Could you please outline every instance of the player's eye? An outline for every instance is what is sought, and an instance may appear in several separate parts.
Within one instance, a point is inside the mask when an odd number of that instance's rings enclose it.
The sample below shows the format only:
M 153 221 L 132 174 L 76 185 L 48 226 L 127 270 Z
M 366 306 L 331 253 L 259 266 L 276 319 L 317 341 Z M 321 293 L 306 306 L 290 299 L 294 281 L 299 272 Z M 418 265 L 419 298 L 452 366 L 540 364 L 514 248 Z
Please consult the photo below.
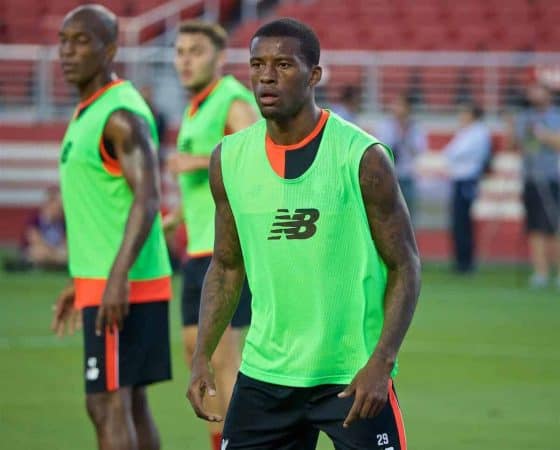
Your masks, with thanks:
M 263 66 L 263 64 L 262 63 L 258 61 L 253 61 L 255 62 L 251 62 L 250 65 L 251 68 L 257 70 L 262 68 Z
M 292 65 L 287 62 L 280 62 L 278 65 L 279 68 L 285 70 L 291 67 L 291 66 Z

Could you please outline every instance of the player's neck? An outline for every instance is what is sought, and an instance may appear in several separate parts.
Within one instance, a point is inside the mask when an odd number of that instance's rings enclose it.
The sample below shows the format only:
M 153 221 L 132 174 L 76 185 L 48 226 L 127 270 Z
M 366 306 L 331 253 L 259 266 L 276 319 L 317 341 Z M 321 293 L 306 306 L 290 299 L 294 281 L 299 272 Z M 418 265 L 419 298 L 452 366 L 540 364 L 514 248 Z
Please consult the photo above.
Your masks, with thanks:
M 198 86 L 194 87 L 188 89 L 189 93 L 192 97 L 198 96 L 199 95 L 205 91 L 211 86 L 215 85 L 215 84 L 221 77 L 221 75 L 217 74 L 205 83 Z
M 267 130 L 268 134 L 274 143 L 280 145 L 290 145 L 298 143 L 307 137 L 315 128 L 322 114 L 322 109 L 317 106 L 313 101 L 303 107 L 297 114 L 289 118 L 281 120 L 277 120 L 271 119 L 267 120 Z
M 103 71 L 96 74 L 93 78 L 83 85 L 78 86 L 80 98 L 80 101 L 83 102 L 90 98 L 94 94 L 108 84 L 118 78 L 113 72 L 109 71 Z

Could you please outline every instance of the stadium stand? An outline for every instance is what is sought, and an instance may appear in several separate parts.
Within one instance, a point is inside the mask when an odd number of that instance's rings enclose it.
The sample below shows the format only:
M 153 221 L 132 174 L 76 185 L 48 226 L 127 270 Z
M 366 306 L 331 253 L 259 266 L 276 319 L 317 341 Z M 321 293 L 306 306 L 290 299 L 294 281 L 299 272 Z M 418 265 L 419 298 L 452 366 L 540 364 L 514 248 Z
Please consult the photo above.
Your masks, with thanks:
M 20 44 L 31 43 L 35 44 L 56 43 L 56 31 L 61 19 L 68 11 L 84 3 L 78 0 L 21 0 L 15 1 L 1 0 L 0 5 L 0 43 L 16 43 Z M 167 4 L 169 0 L 96 0 L 95 3 L 107 6 L 121 18 L 121 23 L 150 11 L 157 7 Z M 219 0 L 219 6 L 221 14 L 220 20 L 225 20 L 230 14 L 238 2 L 234 0 Z M 181 13 L 181 17 L 188 17 L 201 13 L 204 1 L 201 0 L 186 8 Z M 150 27 L 141 37 L 143 42 L 156 36 L 166 29 L 160 24 L 156 24 L 161 26 Z
M 483 104 L 494 116 L 504 107 L 518 105 L 523 99 L 523 87 L 534 78 L 539 66 L 526 60 L 537 52 L 560 52 L 560 4 L 554 0 L 471 0 L 465 3 L 448 0 L 279 0 L 271 13 L 259 20 L 247 20 L 235 28 L 230 43 L 233 48 L 226 70 L 247 83 L 246 49 L 251 36 L 259 25 L 273 17 L 291 16 L 309 23 L 318 33 L 324 49 L 325 80 L 318 96 L 324 104 L 337 98 L 342 86 L 359 85 L 363 96 L 363 126 L 374 131 L 376 115 L 385 110 L 397 93 L 406 92 L 414 97 L 418 113 L 423 114 L 428 124 L 430 152 L 420 161 L 419 170 L 427 183 L 446 183 L 438 151 L 451 136 L 453 125 L 449 120 L 440 123 L 461 100 L 474 100 Z M 0 210 L 8 219 L 0 233 L 0 242 L 13 239 L 26 209 L 36 204 L 44 187 L 56 181 L 56 158 L 65 120 L 77 98 L 61 79 L 55 47 L 39 46 L 18 47 L 0 57 L 0 115 L 9 121 L 0 125 L 0 166 L 7 169 L 0 172 Z M 485 182 L 475 211 L 481 231 L 480 236 L 489 255 L 510 260 L 519 257 L 520 251 L 507 243 L 520 242 L 522 213 L 519 200 L 519 158 L 507 152 L 498 152 L 492 174 Z M 81 2 L 74 0 L 0 0 L 0 44 L 55 44 L 56 29 L 63 14 Z M 140 75 L 138 83 L 151 83 L 161 100 L 160 104 L 173 122 L 179 115 L 176 107 L 184 104 L 183 93 L 176 84 L 171 64 L 173 58 L 171 48 L 156 47 L 142 57 L 131 53 L 119 62 L 119 72 L 133 79 L 135 73 Z M 162 0 L 100 0 L 124 18 L 122 24 L 168 2 Z M 440 202 L 439 230 L 419 229 L 420 243 L 431 256 L 444 257 L 448 254 L 447 241 L 441 239 L 441 227 L 445 220 L 441 213 L 445 200 L 442 194 L 432 202 Z M 165 30 L 165 20 L 149 25 L 139 36 L 139 43 L 146 43 Z M 239 0 L 220 0 L 222 17 L 239 6 Z M 560 76 L 558 67 L 545 62 L 544 67 L 552 78 Z M 181 16 L 200 14 L 203 0 L 193 9 L 181 10 Z M 501 130 L 497 120 L 493 125 L 499 141 Z M 167 177 L 168 192 L 173 196 L 172 180 Z M 497 232 L 512 239 L 492 239 Z M 172 130 L 167 141 L 171 146 L 175 136 Z M 428 204 L 425 216 L 433 213 Z M 484 55 L 491 55 L 490 63 Z
M 466 2 L 457 2 L 442 0 L 359 0 L 350 4 L 334 0 L 322 0 L 314 2 L 283 2 L 275 11 L 275 16 L 290 16 L 306 21 L 316 29 L 325 48 L 343 48 L 381 50 L 456 50 L 471 51 L 475 50 L 498 51 L 531 50 L 535 49 L 560 50 L 556 23 L 560 14 L 560 4 L 552 0 L 470 0 Z M 237 46 L 245 44 L 255 26 L 253 22 L 241 26 L 233 37 L 233 44 Z M 337 18 L 336 28 L 332 23 L 333 16 Z

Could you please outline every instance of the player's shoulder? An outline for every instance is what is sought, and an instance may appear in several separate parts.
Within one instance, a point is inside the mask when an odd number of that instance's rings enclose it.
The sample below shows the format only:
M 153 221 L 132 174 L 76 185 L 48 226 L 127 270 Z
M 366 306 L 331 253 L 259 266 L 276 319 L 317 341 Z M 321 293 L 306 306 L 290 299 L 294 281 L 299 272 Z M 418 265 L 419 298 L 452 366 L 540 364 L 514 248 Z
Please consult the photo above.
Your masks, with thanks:
M 340 132 L 353 136 L 355 135 L 360 136 L 372 136 L 361 128 L 355 124 L 346 120 L 334 112 L 329 110 L 329 115 L 328 126 L 340 133 Z
M 344 151 L 347 156 L 352 160 L 357 159 L 359 160 L 365 151 L 371 148 L 375 145 L 379 145 L 388 156 L 393 160 L 393 155 L 390 148 L 376 137 L 361 128 L 357 125 L 342 118 L 336 114 L 331 112 L 329 119 L 330 135 L 338 142 L 344 141 L 347 145 Z
M 262 135 L 263 139 L 266 131 L 266 121 L 263 117 L 254 123 L 243 129 L 234 133 L 230 134 L 226 136 L 222 139 L 222 147 L 225 143 L 227 147 L 234 143 L 240 143 L 248 141 L 253 139 L 258 136 Z
M 223 88 L 232 89 L 232 88 L 238 90 L 249 91 L 249 89 L 240 81 L 234 76 L 232 75 L 226 75 L 221 79 L 220 84 Z
M 375 143 L 380 141 L 377 138 L 361 128 L 357 125 L 344 119 L 335 113 L 330 111 L 329 119 L 327 123 L 330 130 L 329 135 L 338 141 L 339 143 L 342 138 L 346 142 L 350 143 L 355 142 Z

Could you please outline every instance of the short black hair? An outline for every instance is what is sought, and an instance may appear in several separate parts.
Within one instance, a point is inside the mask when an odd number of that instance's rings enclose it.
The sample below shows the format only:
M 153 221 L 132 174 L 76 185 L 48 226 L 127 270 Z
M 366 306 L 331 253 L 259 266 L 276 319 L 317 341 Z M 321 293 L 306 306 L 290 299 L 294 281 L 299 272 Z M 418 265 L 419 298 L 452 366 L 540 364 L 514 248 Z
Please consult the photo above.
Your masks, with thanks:
M 219 24 L 202 20 L 195 19 L 193 20 L 189 20 L 181 23 L 178 29 L 179 33 L 199 33 L 203 34 L 209 38 L 217 50 L 223 50 L 227 44 L 227 33 L 223 27 Z
M 251 43 L 256 37 L 291 37 L 297 39 L 300 43 L 301 52 L 307 65 L 311 67 L 319 64 L 320 56 L 320 45 L 319 40 L 316 34 L 310 27 L 303 23 L 291 18 L 282 18 L 263 25 L 256 31 L 251 39 Z
M 477 103 L 473 102 L 467 102 L 459 105 L 459 108 L 471 114 L 474 120 L 480 120 L 484 117 L 485 113 L 484 109 Z

